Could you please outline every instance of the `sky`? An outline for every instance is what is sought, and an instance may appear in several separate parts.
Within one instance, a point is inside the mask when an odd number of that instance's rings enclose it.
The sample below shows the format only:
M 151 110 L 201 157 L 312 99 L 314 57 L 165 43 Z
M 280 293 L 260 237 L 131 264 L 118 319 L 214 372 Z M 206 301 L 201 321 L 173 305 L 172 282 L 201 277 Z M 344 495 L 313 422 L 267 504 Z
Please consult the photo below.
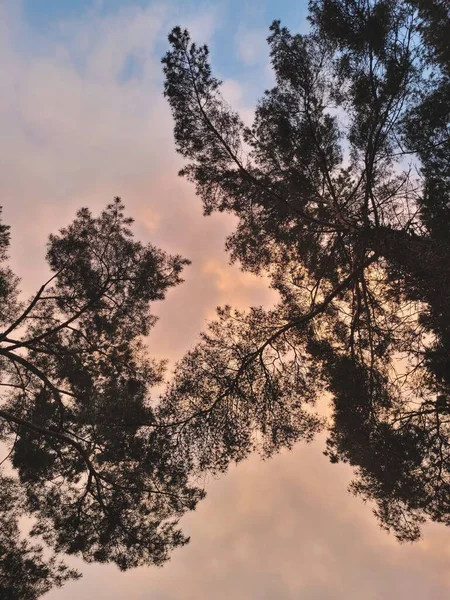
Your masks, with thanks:
M 45 247 L 48 234 L 69 223 L 82 205 L 97 213 L 115 196 L 121 196 L 135 222 L 136 237 L 192 260 L 185 273 L 185 283 L 169 292 L 167 299 L 153 308 L 160 318 L 149 340 L 150 351 L 156 358 L 168 358 L 171 366 L 192 345 L 217 306 L 228 303 L 243 309 L 253 305 L 271 305 L 275 299 L 265 280 L 240 272 L 237 265 L 230 266 L 224 250 L 225 237 L 233 230 L 233 219 L 224 215 L 202 216 L 201 204 L 190 184 L 176 176 L 182 164 L 174 149 L 171 114 L 162 95 L 161 57 L 167 48 L 166 36 L 174 24 L 189 28 L 194 39 L 210 46 L 214 72 L 224 81 L 224 96 L 250 121 L 255 100 L 273 83 L 265 41 L 271 21 L 278 18 L 295 31 L 306 31 L 306 4 L 300 0 L 226 0 L 211 2 L 124 0 L 0 0 L 0 176 L 4 221 L 12 226 L 11 264 L 22 280 L 23 291 L 29 295 L 46 278 Z M 162 568 L 142 568 L 123 573 L 113 566 L 86 565 L 79 560 L 70 561 L 84 573 L 83 578 L 47 595 L 45 600 L 210 600 L 323 600 L 448 599 L 450 592 L 450 531 L 438 525 L 427 525 L 420 543 L 400 546 L 392 536 L 380 530 L 370 508 L 346 491 L 352 475 L 349 467 L 332 465 L 322 453 L 323 438 L 307 446 L 303 444 L 264 463 L 254 456 L 219 479 L 205 482 L 208 498 L 182 520 L 183 529 L 191 536 L 191 544 L 175 552 L 171 561 Z

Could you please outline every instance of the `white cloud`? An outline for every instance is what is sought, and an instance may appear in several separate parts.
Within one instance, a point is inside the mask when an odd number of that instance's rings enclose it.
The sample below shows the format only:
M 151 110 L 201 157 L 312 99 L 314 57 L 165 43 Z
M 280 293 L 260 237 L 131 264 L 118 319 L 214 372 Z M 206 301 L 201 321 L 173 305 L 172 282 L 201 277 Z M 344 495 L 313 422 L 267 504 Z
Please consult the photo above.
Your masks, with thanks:
M 269 54 L 267 42 L 268 32 L 266 28 L 264 29 L 261 28 L 255 29 L 241 27 L 236 35 L 237 54 L 246 66 L 254 66 L 268 63 L 268 58 Z
M 23 277 L 23 288 L 30 294 L 46 274 L 44 258 L 47 236 L 51 231 L 68 223 L 80 206 L 87 205 L 95 212 L 100 210 L 116 195 L 120 195 L 136 222 L 137 236 L 189 258 L 194 262 L 185 272 L 186 282 L 170 293 L 168 299 L 154 307 L 161 319 L 149 340 L 151 350 L 159 357 L 179 358 L 193 341 L 216 305 L 232 301 L 236 288 L 221 292 L 216 286 L 214 273 L 205 271 L 202 266 L 205 249 L 225 273 L 237 273 L 236 267 L 230 267 L 223 250 L 225 238 L 233 224 L 226 216 L 203 219 L 200 200 L 195 197 L 193 187 L 176 176 L 182 163 L 175 152 L 170 111 L 162 94 L 161 45 L 174 23 L 183 21 L 202 41 L 209 41 L 218 26 L 218 10 L 205 5 L 196 19 L 192 8 L 182 17 L 178 6 L 150 5 L 146 8 L 130 6 L 103 17 L 95 8 L 86 15 L 59 24 L 52 36 L 33 40 L 34 54 L 18 53 L 22 38 L 32 36 L 16 10 L 12 10 L 3 7 L 2 23 L 9 34 L 1 38 L 0 75 L 0 125 L 5 142 L 0 149 L 4 218 L 12 227 L 12 261 L 14 269 Z M 128 55 L 139 54 L 142 70 L 138 78 L 122 82 L 119 76 Z M 233 101 L 241 98 L 240 83 L 229 81 L 227 88 Z M 240 291 L 241 302 L 249 304 L 254 300 L 253 289 Z M 265 296 L 261 289 L 258 299 Z

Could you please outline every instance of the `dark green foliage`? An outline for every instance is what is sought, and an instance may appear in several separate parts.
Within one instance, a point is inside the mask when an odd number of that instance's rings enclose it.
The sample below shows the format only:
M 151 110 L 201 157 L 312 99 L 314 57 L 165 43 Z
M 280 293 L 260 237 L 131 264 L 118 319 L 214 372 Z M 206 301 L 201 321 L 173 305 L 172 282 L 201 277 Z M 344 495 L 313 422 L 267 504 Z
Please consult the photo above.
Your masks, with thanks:
M 403 540 L 414 540 L 425 517 L 450 524 L 450 444 L 450 165 L 449 3 L 442 0 L 313 0 L 309 3 L 311 32 L 297 36 L 274 21 L 268 40 L 276 83 L 257 104 L 253 126 L 247 128 L 221 97 L 219 81 L 212 75 L 207 48 L 192 43 L 187 32 L 175 27 L 169 38 L 171 49 L 163 60 L 166 79 L 165 93 L 174 114 L 176 148 L 188 162 L 181 173 L 194 182 L 207 214 L 215 210 L 233 213 L 238 219 L 236 230 L 227 240 L 227 249 L 246 271 L 268 274 L 280 302 L 271 312 L 255 307 L 245 315 L 226 308 L 178 367 L 175 378 L 159 410 L 166 421 L 179 426 L 178 443 L 197 469 L 225 469 L 230 460 L 240 460 L 256 447 L 267 455 L 302 438 L 308 440 L 321 424 L 310 410 L 315 398 L 326 390 L 331 400 L 327 453 L 333 461 L 345 460 L 355 468 L 354 492 L 374 501 L 381 523 Z
M 20 489 L 16 482 L 10 478 L 2 477 L 0 481 L 0 505 L 3 509 L 0 513 L 0 597 L 4 600 L 35 600 L 55 586 L 62 586 L 66 580 L 79 578 L 79 574 L 75 571 L 69 569 L 54 556 L 44 558 L 42 547 L 38 545 L 32 545 L 21 539 L 19 533 L 18 518 L 22 512 L 20 505 Z
M 253 309 L 246 315 L 225 307 L 219 314 L 219 321 L 211 324 L 208 334 L 203 334 L 201 343 L 184 357 L 163 402 L 158 409 L 159 418 L 181 432 L 179 439 L 183 452 L 198 470 L 225 470 L 231 460 L 238 462 L 256 448 L 268 457 L 281 446 L 290 447 L 300 437 L 310 440 L 320 425 L 320 419 L 296 401 L 296 395 L 301 396 L 303 403 L 313 404 L 317 390 L 314 380 L 314 367 L 296 355 L 294 344 L 302 341 L 302 333 L 267 343 L 271 331 L 279 325 L 278 312 L 267 314 L 261 309 Z M 257 361 L 252 358 L 253 352 L 259 355 Z
M 1 384 L 3 393 L 0 414 L 0 440 L 11 449 L 5 463 L 13 468 L 17 479 L 2 491 L 2 519 L 13 527 L 2 563 L 4 587 L 9 585 L 14 571 L 23 572 L 23 591 L 4 592 L 2 597 L 33 598 L 74 575 L 53 559 L 45 561 L 38 549 L 18 540 L 17 515 L 32 516 L 31 536 L 39 536 L 56 552 L 79 555 L 88 561 L 115 562 L 122 570 L 144 564 L 163 564 L 172 549 L 188 542 L 177 526 L 180 515 L 194 508 L 204 492 L 189 483 L 190 465 L 176 451 L 170 428 L 158 426 L 150 394 L 151 387 L 162 382 L 164 365 L 147 357 L 143 341 L 155 322 L 148 303 L 163 299 L 168 288 L 180 283 L 181 270 L 188 261 L 134 241 L 119 198 L 95 219 L 87 209 L 81 209 L 72 225 L 49 238 L 47 259 L 54 274 L 28 304 L 19 304 L 14 290 L 15 280 L 8 270 L 2 270 L 2 289 L 11 311 L 2 319 L 3 331 L 0 335 Z M 7 229 L 2 227 L 3 253 L 8 244 Z

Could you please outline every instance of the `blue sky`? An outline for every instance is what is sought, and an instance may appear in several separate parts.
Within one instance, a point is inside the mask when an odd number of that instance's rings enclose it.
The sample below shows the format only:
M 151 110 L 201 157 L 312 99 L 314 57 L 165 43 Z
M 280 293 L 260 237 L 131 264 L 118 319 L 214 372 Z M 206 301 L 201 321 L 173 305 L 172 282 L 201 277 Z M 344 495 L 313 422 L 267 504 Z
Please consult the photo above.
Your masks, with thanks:
M 217 12 L 220 20 L 210 47 L 214 53 L 214 61 L 224 77 L 239 75 L 254 70 L 255 64 L 242 64 L 233 50 L 233 42 L 240 31 L 243 35 L 250 28 L 261 33 L 262 38 L 268 36 L 268 29 L 273 20 L 279 19 L 294 30 L 303 30 L 306 26 L 307 0 L 225 0 L 217 3 L 186 0 L 174 0 L 166 4 L 171 5 L 174 14 L 179 14 L 179 24 L 183 27 L 183 16 L 213 9 Z M 153 0 L 22 0 L 23 19 L 35 33 L 51 37 L 60 35 L 59 24 L 70 19 L 82 19 L 93 14 L 107 17 L 127 8 L 158 6 L 163 3 Z
M 36 29 L 47 30 L 53 26 L 59 21 L 75 16 L 79 16 L 93 9 L 104 15 L 112 13 L 126 6 L 137 6 L 146 7 L 156 2 L 149 0 L 23 0 L 22 4 L 25 17 L 30 24 Z M 224 27 L 231 27 L 235 30 L 237 23 L 251 19 L 254 26 L 268 26 L 272 20 L 277 19 L 292 23 L 303 21 L 306 10 L 306 0 L 226 0 L 221 3 L 224 13 Z M 178 2 L 173 2 L 186 10 L 187 5 L 200 7 L 201 2 L 191 2 L 184 0 L 178 0 Z M 212 4 L 204 3 L 205 7 Z

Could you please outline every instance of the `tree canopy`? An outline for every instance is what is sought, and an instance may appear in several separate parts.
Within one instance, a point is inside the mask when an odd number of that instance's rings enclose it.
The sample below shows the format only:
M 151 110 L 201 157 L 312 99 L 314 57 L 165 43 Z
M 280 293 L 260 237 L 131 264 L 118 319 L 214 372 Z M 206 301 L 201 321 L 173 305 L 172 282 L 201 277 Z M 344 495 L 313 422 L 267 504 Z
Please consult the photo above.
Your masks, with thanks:
M 7 265 L 10 229 L 0 221 L 0 442 L 6 451 L 0 466 L 0 595 L 11 600 L 33 599 L 78 574 L 60 562 L 58 554 L 81 555 L 86 561 L 114 562 L 122 569 L 145 564 L 162 565 L 174 548 L 188 542 L 179 528 L 179 518 L 205 495 L 194 483 L 196 474 L 224 472 L 231 462 L 242 460 L 255 450 L 265 457 L 325 430 L 329 433 L 325 452 L 333 462 L 345 461 L 355 469 L 352 491 L 373 502 L 380 523 L 402 540 L 416 540 L 426 518 L 450 525 L 450 30 L 450 8 L 446 0 L 310 0 L 309 9 L 310 33 L 295 35 L 277 21 L 272 24 L 268 40 L 275 82 L 256 105 L 253 124 L 249 127 L 221 97 L 221 82 L 212 74 L 208 48 L 192 42 L 188 32 L 176 27 L 168 37 L 171 47 L 164 59 L 165 93 L 174 115 L 176 147 L 187 163 L 180 173 L 195 184 L 206 214 L 219 210 L 237 216 L 237 227 L 225 243 L 232 260 L 251 273 L 268 275 L 279 302 L 270 310 L 257 306 L 243 312 L 224 306 L 199 341 L 179 363 L 161 398 L 154 399 L 150 390 L 163 382 L 164 364 L 147 356 L 145 339 L 156 322 L 149 305 L 179 283 L 186 260 L 135 241 L 120 198 L 96 217 L 81 208 L 72 224 L 49 238 L 47 259 L 52 275 L 28 302 L 21 301 L 19 281 Z M 32 544 L 20 537 L 23 517 L 30 517 Z M 317 400 L 329 398 L 329 411 L 319 412 Z
M 164 58 L 165 92 L 174 116 L 176 149 L 188 161 L 180 173 L 194 183 L 206 214 L 216 211 L 233 213 L 239 222 L 225 243 L 232 259 L 248 272 L 268 274 L 280 300 L 271 311 L 256 306 L 244 313 L 224 306 L 196 347 L 180 362 L 160 410 L 164 419 L 180 420 L 179 440 L 183 453 L 197 469 L 219 471 L 258 448 L 266 456 L 301 439 L 310 440 L 323 426 L 329 431 L 326 452 L 332 461 L 346 461 L 355 468 L 354 492 L 373 502 L 382 526 L 393 531 L 400 540 L 416 540 L 424 519 L 450 524 L 450 122 L 450 5 L 444 0 L 310 0 L 309 9 L 310 33 L 295 35 L 277 21 L 272 24 L 268 41 L 276 83 L 258 102 L 251 127 L 222 99 L 220 81 L 213 75 L 207 46 L 196 46 L 185 29 L 175 28 L 169 36 L 171 47 Z M 327 393 L 332 407 L 327 415 L 318 415 L 314 403 Z
M 0 502 L 2 508 L 0 534 L 0 597 L 15 600 L 33 599 L 78 574 L 64 566 L 55 555 L 47 559 L 40 545 L 31 545 L 19 536 L 20 517 L 32 517 L 31 536 L 39 536 L 55 552 L 82 556 L 87 561 L 114 562 L 122 569 L 144 564 L 163 564 L 172 549 L 188 542 L 177 525 L 179 517 L 203 496 L 203 491 L 189 483 L 189 465 L 173 451 L 174 441 L 169 429 L 157 425 L 150 389 L 161 382 L 165 365 L 147 356 L 144 340 L 157 320 L 150 312 L 149 302 L 163 299 L 168 289 L 181 282 L 181 271 L 187 261 L 178 256 L 170 256 L 155 247 L 133 241 L 130 218 L 124 216 L 123 205 L 118 198 L 96 218 L 86 209 L 80 210 L 72 224 L 49 238 L 47 259 L 53 275 L 28 302 L 19 302 L 18 280 L 6 266 L 9 228 L 1 224 L 0 317 L 0 371 L 1 375 L 0 442 L 7 448 L 0 472 Z

